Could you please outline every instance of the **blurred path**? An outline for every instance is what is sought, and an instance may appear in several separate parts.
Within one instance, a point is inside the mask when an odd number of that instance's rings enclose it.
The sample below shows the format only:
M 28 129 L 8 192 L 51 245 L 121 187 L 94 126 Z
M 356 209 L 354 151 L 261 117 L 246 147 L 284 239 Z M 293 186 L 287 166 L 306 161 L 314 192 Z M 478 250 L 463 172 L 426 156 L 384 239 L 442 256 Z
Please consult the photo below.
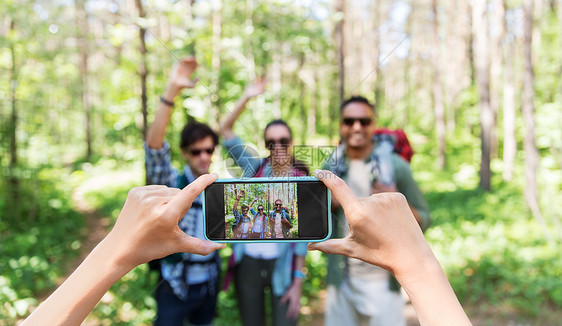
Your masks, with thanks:
M 300 324 L 310 326 L 324 326 L 324 305 L 326 297 L 326 290 L 321 290 L 318 294 L 317 298 L 309 306 L 301 307 L 301 313 Z M 413 307 L 407 295 L 402 290 L 402 296 L 406 304 L 405 306 L 404 313 L 406 317 L 406 326 L 418 326 L 420 325 L 418 321 L 417 316 Z
M 83 236 L 81 243 L 80 252 L 76 258 L 69 262 L 66 268 L 65 276 L 60 278 L 56 282 L 57 287 L 64 282 L 68 276 L 72 273 L 103 238 L 107 235 L 110 222 L 109 218 L 101 216 L 98 212 L 88 205 L 84 197 L 84 193 L 80 187 L 78 187 L 73 190 L 72 196 L 73 204 L 75 209 L 84 216 L 86 223 L 85 227 L 80 232 Z M 37 297 L 38 303 L 42 302 L 55 290 L 51 290 L 41 294 Z

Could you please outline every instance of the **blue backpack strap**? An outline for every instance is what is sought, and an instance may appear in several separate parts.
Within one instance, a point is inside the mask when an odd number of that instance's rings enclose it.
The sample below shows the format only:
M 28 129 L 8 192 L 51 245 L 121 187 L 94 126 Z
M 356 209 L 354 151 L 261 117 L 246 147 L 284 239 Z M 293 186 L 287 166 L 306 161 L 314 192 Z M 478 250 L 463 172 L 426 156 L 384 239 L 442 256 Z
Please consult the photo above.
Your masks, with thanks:
M 179 175 L 177 181 L 178 188 L 181 189 L 185 188 L 188 184 L 189 186 L 189 182 L 185 173 L 183 173 Z
M 182 189 L 189 185 L 190 183 L 185 174 L 186 173 L 183 173 L 178 176 L 177 183 L 179 189 Z M 202 208 L 202 204 L 198 202 L 193 202 L 191 207 L 195 207 Z

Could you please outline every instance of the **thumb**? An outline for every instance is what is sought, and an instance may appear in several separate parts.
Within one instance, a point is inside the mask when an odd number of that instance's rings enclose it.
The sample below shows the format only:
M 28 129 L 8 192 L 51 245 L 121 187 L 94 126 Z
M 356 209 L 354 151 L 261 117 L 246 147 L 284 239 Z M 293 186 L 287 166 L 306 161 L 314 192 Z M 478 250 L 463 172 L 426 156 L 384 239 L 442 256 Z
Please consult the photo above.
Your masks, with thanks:
M 331 239 L 326 241 L 314 243 L 308 243 L 308 250 L 317 250 L 327 254 L 336 254 L 348 256 L 352 253 L 352 245 L 353 245 L 348 237 L 341 239 Z
M 187 83 L 186 87 L 191 88 L 193 88 L 195 85 L 199 80 L 199 78 L 196 78 L 191 80 Z
M 179 251 L 189 253 L 203 255 L 205 256 L 219 249 L 222 249 L 226 247 L 226 244 L 221 244 L 206 240 L 195 238 L 188 235 L 182 232 L 183 233 L 179 239 L 178 248 Z

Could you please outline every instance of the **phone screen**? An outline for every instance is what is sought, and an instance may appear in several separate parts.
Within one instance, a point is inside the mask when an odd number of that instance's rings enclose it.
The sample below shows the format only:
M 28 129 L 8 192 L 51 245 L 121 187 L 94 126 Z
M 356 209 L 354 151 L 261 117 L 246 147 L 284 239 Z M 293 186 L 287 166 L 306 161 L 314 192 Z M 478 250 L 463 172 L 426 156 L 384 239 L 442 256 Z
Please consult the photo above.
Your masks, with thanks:
M 258 241 L 294 241 L 298 240 L 319 241 L 328 238 L 331 230 L 330 226 L 329 191 L 323 183 L 314 178 L 295 178 L 290 180 L 284 179 L 250 180 L 219 180 L 205 189 L 205 230 L 207 238 L 214 241 L 241 241 L 245 242 Z

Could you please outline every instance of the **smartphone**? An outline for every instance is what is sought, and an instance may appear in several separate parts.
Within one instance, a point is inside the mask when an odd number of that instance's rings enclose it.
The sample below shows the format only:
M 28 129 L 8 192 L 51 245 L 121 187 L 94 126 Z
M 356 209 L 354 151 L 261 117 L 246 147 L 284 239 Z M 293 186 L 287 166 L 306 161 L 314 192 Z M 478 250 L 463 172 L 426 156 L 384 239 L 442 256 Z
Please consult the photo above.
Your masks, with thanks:
M 331 234 L 331 227 L 330 190 L 320 181 L 314 177 L 293 177 L 286 178 L 219 179 L 204 190 L 203 197 L 204 226 L 206 239 L 218 242 L 248 243 L 261 242 L 276 242 L 280 241 L 293 242 L 316 242 L 328 239 Z

